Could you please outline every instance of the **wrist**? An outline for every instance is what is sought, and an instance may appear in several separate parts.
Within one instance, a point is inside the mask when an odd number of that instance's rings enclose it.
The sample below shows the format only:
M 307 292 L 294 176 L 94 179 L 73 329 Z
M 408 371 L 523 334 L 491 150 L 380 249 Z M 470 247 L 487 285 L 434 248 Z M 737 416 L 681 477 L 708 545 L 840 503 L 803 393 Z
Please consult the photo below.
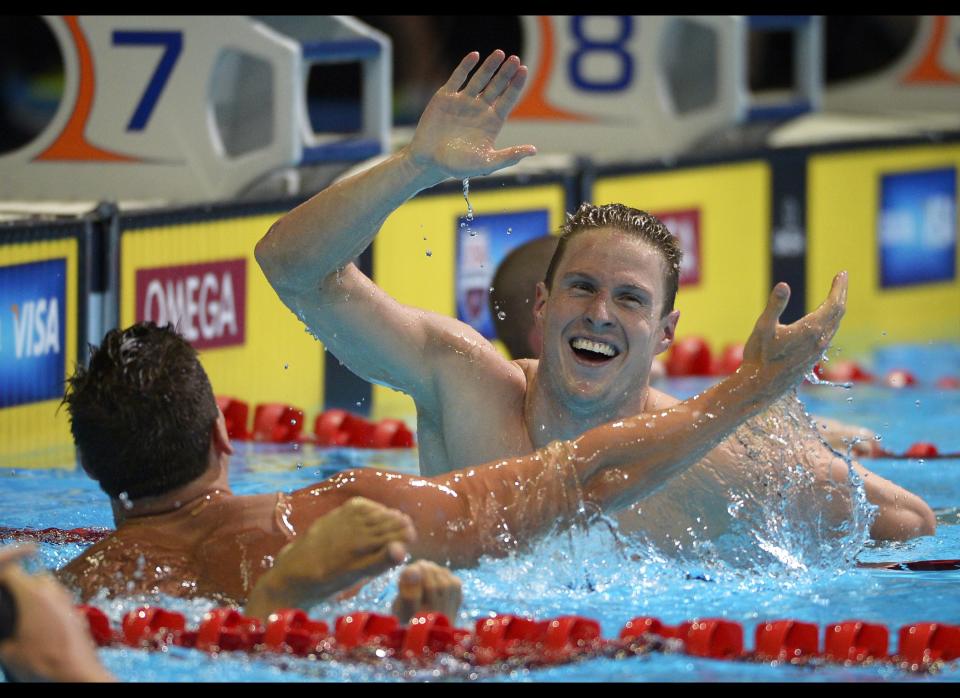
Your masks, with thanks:
M 447 174 L 432 161 L 428 158 L 416 155 L 409 144 L 397 151 L 395 157 L 415 188 L 415 193 L 436 185 L 447 179 Z

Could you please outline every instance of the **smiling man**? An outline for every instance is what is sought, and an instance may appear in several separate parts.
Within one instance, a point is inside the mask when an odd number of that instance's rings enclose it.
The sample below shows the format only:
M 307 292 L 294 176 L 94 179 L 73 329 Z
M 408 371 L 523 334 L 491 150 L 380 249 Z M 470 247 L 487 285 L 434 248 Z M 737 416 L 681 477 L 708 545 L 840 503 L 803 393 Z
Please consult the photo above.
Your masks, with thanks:
M 591 427 L 640 414 L 668 410 L 690 421 L 684 438 L 707 438 L 707 424 L 718 415 L 705 414 L 649 387 L 650 363 L 672 340 L 679 315 L 673 308 L 680 254 L 671 235 L 655 217 L 622 206 L 582 207 L 569 222 L 536 300 L 536 315 L 544 336 L 541 360 L 506 361 L 481 335 L 457 320 L 397 303 L 350 262 L 370 244 L 389 214 L 418 192 L 451 177 L 458 179 L 492 173 L 536 153 L 532 144 L 496 149 L 493 144 L 521 92 L 527 71 L 518 58 L 496 51 L 469 77 L 479 62 L 478 53 L 468 54 L 428 104 L 410 144 L 371 169 L 329 187 L 276 222 L 256 247 L 257 261 L 282 300 L 352 371 L 372 382 L 391 386 L 410 394 L 417 406 L 421 472 L 427 475 L 528 454 L 557 440 L 572 439 Z M 844 308 L 846 275 L 839 274 L 827 300 L 818 310 L 787 327 L 776 323 L 790 295 L 786 284 L 777 284 L 744 352 L 777 371 L 758 373 L 758 380 L 737 386 L 739 398 L 749 402 L 786 394 L 801 380 L 812 345 L 826 345 Z M 631 521 L 642 528 L 676 525 L 687 517 L 728 510 L 728 489 L 711 483 L 750 473 L 751 462 L 723 444 L 709 453 L 710 469 L 698 463 L 686 472 L 705 472 L 703 511 L 691 511 L 680 468 L 659 470 L 643 488 L 644 495 L 667 497 L 675 516 Z M 868 475 L 867 496 L 880 509 L 871 533 L 880 538 L 906 538 L 934 531 L 933 513 L 920 499 L 878 476 Z M 625 506 L 635 501 L 637 490 L 627 475 L 611 467 L 591 483 L 592 491 Z M 823 482 L 845 481 L 846 464 L 822 445 L 809 464 Z M 851 500 L 825 488 L 819 512 L 838 520 L 851 515 Z M 663 448 L 679 453 L 682 445 L 679 431 L 663 429 Z M 651 429 L 664 426 L 651 415 Z M 708 535 L 723 533 L 719 524 Z

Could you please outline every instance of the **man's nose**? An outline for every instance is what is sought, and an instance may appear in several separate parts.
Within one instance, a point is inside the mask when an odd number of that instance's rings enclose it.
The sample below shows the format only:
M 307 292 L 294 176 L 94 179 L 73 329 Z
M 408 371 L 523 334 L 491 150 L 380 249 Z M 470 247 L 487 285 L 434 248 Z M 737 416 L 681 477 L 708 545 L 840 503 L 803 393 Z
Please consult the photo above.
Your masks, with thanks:
M 600 292 L 595 294 L 586 310 L 585 319 L 590 325 L 597 327 L 604 327 L 613 324 L 613 318 L 608 305 L 611 299 L 607 293 Z

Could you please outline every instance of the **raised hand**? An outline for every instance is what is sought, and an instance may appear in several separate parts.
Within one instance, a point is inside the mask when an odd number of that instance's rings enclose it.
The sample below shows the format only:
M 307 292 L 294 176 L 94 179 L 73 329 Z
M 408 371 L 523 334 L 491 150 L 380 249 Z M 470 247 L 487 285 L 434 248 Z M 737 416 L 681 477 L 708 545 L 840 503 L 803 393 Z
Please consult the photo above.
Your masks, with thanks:
M 425 109 L 408 150 L 415 163 L 435 172 L 438 177 L 463 178 L 488 174 L 513 164 L 537 152 L 533 145 L 514 146 L 498 150 L 494 148 L 495 141 L 508 116 L 516 104 L 527 75 L 527 69 L 516 56 L 505 57 L 504 51 L 495 50 L 464 86 L 466 78 L 479 61 L 479 53 L 473 51 L 463 59 L 445 84 L 439 89 Z
M 773 379 L 772 387 L 779 390 L 784 384 L 791 385 L 799 383 L 821 357 L 838 328 L 845 309 L 847 289 L 847 272 L 840 272 L 834 278 L 830 292 L 824 301 L 817 309 L 790 325 L 780 325 L 779 319 L 790 297 L 790 287 L 782 282 L 775 286 L 768 302 L 744 348 L 744 366 L 758 369 Z

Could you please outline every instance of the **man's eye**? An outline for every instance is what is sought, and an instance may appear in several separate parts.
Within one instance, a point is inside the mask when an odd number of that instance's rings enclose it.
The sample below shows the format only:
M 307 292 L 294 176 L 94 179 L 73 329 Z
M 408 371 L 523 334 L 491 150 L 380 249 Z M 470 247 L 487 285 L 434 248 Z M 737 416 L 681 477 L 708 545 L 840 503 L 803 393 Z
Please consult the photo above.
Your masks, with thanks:
M 622 301 L 631 305 L 642 306 L 644 303 L 643 299 L 637 296 L 631 295 L 625 295 L 620 297 Z
M 592 287 L 588 284 L 584 282 L 574 282 L 570 287 L 575 290 L 586 291 L 592 291 Z

